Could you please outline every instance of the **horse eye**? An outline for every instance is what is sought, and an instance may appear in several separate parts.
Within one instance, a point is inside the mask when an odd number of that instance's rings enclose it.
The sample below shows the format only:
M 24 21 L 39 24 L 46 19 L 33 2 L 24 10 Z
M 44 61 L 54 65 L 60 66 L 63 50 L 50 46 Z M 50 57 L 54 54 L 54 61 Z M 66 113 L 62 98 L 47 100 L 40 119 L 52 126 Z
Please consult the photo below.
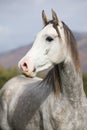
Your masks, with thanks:
M 46 38 L 46 41 L 50 42 L 53 41 L 53 38 L 49 36 Z

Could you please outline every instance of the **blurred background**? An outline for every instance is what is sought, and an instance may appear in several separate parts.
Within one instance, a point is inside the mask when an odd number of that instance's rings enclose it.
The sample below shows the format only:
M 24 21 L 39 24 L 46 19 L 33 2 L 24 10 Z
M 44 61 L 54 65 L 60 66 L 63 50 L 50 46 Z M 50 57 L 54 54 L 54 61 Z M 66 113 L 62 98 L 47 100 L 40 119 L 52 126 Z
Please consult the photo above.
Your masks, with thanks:
M 81 65 L 83 74 L 85 76 L 83 76 L 85 83 L 83 83 L 86 85 L 83 86 L 87 86 L 87 73 L 86 75 L 87 71 L 87 0 L 30 0 L 0 0 L 0 84 L 1 87 L 7 80 L 13 76 L 17 75 L 19 73 L 17 70 L 17 64 L 18 62 L 31 47 L 35 37 L 38 31 L 39 32 L 41 30 L 43 26 L 42 22 L 42 18 L 41 14 L 43 9 L 44 9 L 49 19 L 50 18 L 51 20 L 51 9 L 53 8 L 56 12 L 59 18 L 66 23 L 73 32 L 76 38 L 78 44 L 78 48 L 80 56 Z M 86 87 L 84 88 L 87 89 Z

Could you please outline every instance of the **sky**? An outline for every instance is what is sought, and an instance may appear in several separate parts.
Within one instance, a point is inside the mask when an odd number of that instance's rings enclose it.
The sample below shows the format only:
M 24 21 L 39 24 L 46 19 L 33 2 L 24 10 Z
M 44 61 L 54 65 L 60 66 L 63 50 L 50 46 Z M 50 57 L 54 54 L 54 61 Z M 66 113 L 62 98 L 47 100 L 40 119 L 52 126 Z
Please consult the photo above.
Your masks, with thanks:
M 71 30 L 79 32 L 87 32 L 87 0 L 0 0 L 0 53 L 2 53 L 13 49 L 22 46 L 26 45 L 34 41 L 36 35 L 42 28 L 43 27 L 42 18 L 41 14 L 43 9 L 44 9 L 46 13 L 48 18 L 51 19 L 51 9 L 54 9 L 56 12 L 59 18 L 63 21 L 69 26 Z

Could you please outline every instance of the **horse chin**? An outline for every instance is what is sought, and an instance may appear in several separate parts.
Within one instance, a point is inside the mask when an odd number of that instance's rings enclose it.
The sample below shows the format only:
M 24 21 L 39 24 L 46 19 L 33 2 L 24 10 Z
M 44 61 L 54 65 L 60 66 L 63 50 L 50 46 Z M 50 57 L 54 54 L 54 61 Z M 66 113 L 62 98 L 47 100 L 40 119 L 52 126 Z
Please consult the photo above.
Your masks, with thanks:
M 36 72 L 42 72 L 40 71 L 51 70 L 49 69 L 53 68 L 53 64 L 51 63 L 47 64 L 44 64 L 36 68 Z
M 52 65 L 46 66 L 42 66 L 37 68 L 36 71 L 36 73 L 37 75 L 40 71 L 43 75 L 44 72 L 46 74 L 47 73 L 54 67 L 53 63 Z
M 35 72 L 31 72 L 31 73 L 27 71 L 28 72 L 22 72 L 24 76 L 25 75 L 27 77 L 33 78 L 37 75 L 36 74 Z

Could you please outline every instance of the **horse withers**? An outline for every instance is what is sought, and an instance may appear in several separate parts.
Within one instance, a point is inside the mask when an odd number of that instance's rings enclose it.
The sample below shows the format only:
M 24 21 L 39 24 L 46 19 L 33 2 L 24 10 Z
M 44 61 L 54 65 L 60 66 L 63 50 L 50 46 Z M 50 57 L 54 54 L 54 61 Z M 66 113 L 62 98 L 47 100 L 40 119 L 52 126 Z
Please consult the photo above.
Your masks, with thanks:
M 19 62 L 18 66 L 27 77 L 23 76 L 18 76 L 12 79 L 6 83 L 0 91 L 0 130 L 87 130 L 87 101 L 83 88 L 83 84 L 82 77 L 79 60 L 76 41 L 71 31 L 65 23 L 60 21 L 57 16 L 55 12 L 52 9 L 52 20 L 48 20 L 46 16 L 44 11 L 42 11 L 42 15 L 44 26 L 44 27 L 38 34 L 31 49 L 30 50 Z M 41 79 L 34 76 L 38 73 L 37 72 L 50 68 L 48 67 L 52 67 L 52 68 L 44 79 Z M 31 77 L 33 78 L 28 78 Z

